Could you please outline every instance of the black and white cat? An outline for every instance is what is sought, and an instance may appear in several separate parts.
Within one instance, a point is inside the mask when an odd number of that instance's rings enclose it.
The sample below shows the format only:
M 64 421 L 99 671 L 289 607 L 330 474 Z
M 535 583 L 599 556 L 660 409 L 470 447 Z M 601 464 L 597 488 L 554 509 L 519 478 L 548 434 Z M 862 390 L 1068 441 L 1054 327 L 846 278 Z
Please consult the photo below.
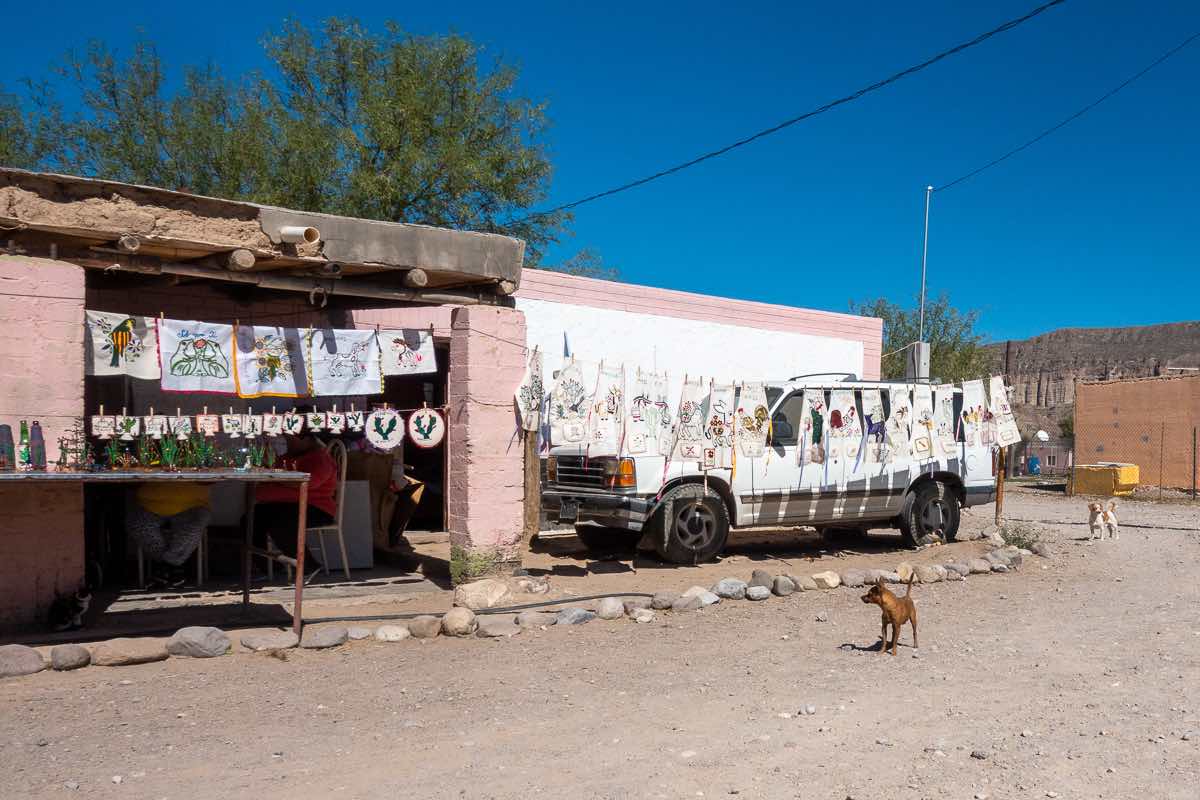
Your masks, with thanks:
M 57 632 L 80 629 L 84 626 L 84 617 L 90 606 L 92 597 L 91 592 L 86 586 L 73 593 L 58 596 L 52 604 L 49 611 L 49 624 L 52 630 Z

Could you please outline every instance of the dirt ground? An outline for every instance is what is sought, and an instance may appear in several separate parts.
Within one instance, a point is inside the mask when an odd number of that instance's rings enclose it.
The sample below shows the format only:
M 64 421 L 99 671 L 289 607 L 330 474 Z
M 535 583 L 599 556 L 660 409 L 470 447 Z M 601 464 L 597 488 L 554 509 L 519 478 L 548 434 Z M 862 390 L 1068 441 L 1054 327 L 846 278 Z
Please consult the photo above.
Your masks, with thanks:
M 1089 544 L 1083 500 L 1023 491 L 1009 495 L 1008 517 L 1047 524 L 1052 559 L 1027 558 L 1019 572 L 916 587 L 922 646 L 915 660 L 906 628 L 898 658 L 875 653 L 880 614 L 848 589 L 803 593 L 758 603 L 726 601 L 698 612 L 662 615 L 648 626 L 623 620 L 527 632 L 507 640 L 366 641 L 325 652 L 291 651 L 287 660 L 252 654 L 29 676 L 0 683 L 0 798 L 249 798 L 253 797 L 438 798 L 682 798 L 742 795 L 769 798 L 1194 798 L 1200 772 L 1200 506 L 1130 502 L 1121 507 L 1121 540 Z M 973 542 L 908 554 L 872 537 L 856 554 L 807 562 L 813 549 L 799 539 L 781 548 L 741 541 L 725 563 L 698 568 L 657 568 L 616 560 L 617 571 L 577 582 L 560 575 L 567 589 L 619 586 L 620 592 L 681 588 L 727 575 L 748 578 L 752 568 L 810 573 L 829 563 L 892 566 L 902 560 L 943 562 L 953 550 L 981 547 Z M 547 553 L 538 569 L 591 568 Z M 987 508 L 967 517 L 968 528 L 991 521 Z

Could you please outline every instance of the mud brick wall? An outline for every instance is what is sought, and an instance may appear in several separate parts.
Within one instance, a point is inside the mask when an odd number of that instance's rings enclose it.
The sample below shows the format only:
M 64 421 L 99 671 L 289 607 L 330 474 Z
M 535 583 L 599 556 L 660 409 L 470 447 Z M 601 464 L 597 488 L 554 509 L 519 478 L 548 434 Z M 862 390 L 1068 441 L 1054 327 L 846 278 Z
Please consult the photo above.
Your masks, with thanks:
M 0 256 L 0 422 L 12 425 L 16 437 L 21 418 L 42 423 L 50 461 L 58 455 L 57 440 L 74 418 L 83 414 L 84 394 L 83 332 L 84 270 L 71 264 L 43 259 Z M 40 624 L 57 593 L 75 590 L 84 577 L 83 491 L 81 485 L 63 486 L 0 484 L 0 615 L 0 631 Z

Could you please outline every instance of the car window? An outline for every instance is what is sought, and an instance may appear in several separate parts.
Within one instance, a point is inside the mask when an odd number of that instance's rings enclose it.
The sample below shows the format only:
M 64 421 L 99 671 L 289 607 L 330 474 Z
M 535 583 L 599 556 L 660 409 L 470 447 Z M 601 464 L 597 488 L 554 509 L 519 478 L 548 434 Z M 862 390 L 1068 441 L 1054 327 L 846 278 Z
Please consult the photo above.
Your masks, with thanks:
M 788 396 L 772 415 L 772 444 L 778 446 L 793 446 L 797 444 L 797 435 L 802 412 L 802 393 L 798 391 Z

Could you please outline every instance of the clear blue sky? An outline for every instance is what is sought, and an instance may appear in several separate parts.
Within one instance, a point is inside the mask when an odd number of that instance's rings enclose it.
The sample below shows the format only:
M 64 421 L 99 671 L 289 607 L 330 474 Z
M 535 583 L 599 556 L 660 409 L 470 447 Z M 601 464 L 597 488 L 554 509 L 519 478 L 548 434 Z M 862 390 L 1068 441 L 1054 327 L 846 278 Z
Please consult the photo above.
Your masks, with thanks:
M 551 254 L 553 260 L 593 246 L 631 282 L 841 311 L 851 299 L 881 296 L 908 302 L 918 290 L 924 185 L 944 183 L 1013 147 L 1120 82 L 1200 27 L 1200 6 L 1193 0 L 1106 2 L 1072 0 L 1029 23 L 876 94 L 685 173 L 579 209 L 573 235 Z M 142 33 L 175 65 L 213 60 L 230 76 L 264 64 L 259 37 L 289 15 L 313 24 L 332 14 L 354 14 L 372 27 L 390 17 L 417 33 L 461 32 L 522 69 L 520 92 L 550 102 L 555 179 L 549 204 L 565 202 L 702 153 L 864 85 L 1030 9 L 1037 0 L 767 4 L 688 3 L 383 3 L 291 2 L 117 3 L 97 15 L 95 4 L 63 0 L 51 7 L 25 3 L 5 12 L 11 35 L 0 52 L 0 75 L 7 84 L 24 75 L 40 76 L 62 51 L 97 37 L 124 51 Z M 1097 109 L 1020 156 L 934 199 L 929 254 L 930 292 L 948 291 L 958 305 L 982 309 L 982 332 L 994 339 L 1023 337 L 1063 326 L 1133 325 L 1200 318 L 1200 41 Z

